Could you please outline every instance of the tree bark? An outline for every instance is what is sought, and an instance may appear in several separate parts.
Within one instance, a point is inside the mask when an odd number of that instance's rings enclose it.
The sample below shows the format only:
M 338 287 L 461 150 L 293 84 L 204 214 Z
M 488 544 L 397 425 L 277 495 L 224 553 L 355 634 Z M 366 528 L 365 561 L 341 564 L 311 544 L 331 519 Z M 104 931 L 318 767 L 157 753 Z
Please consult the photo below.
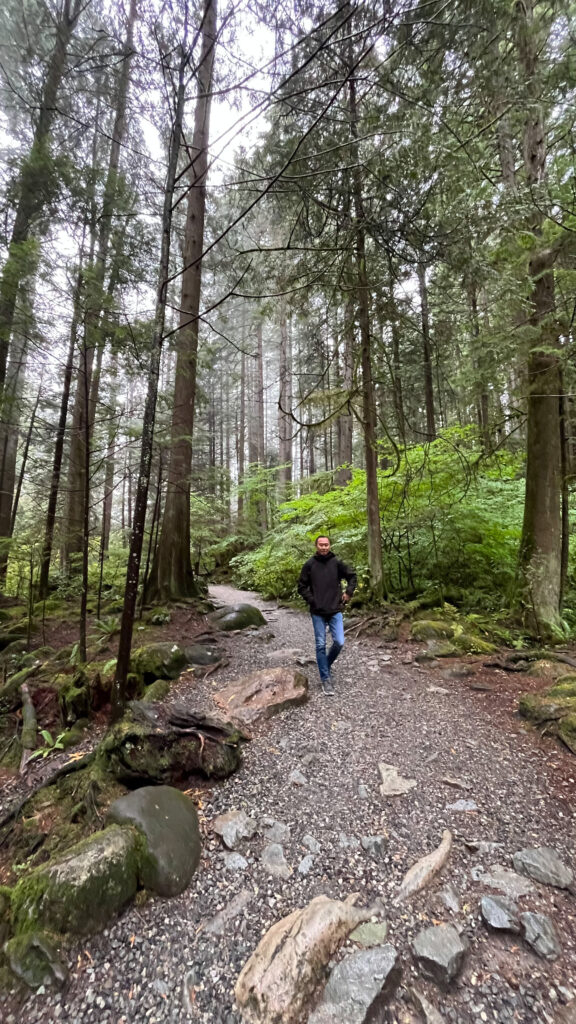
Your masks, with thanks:
M 111 705 L 111 720 L 116 721 L 123 713 L 127 698 L 126 685 L 130 662 L 133 629 L 138 591 L 152 459 L 156 408 L 165 319 L 167 283 L 169 272 L 170 250 L 173 203 L 184 110 L 185 76 L 189 60 L 188 53 L 182 52 L 178 74 L 178 85 L 170 144 L 167 174 L 164 195 L 161 248 L 158 277 L 154 327 L 147 379 L 147 390 L 143 421 L 139 471 L 134 516 L 132 527 L 116 669 L 112 688 Z
M 421 311 L 422 355 L 423 359 L 426 426 L 426 441 L 433 441 L 436 436 L 436 431 L 431 343 L 429 318 L 428 295 L 425 266 L 420 260 L 417 267 L 417 273 L 419 284 Z
M 184 269 L 182 275 L 176 376 L 165 506 L 161 534 L 148 588 L 150 599 L 165 600 L 198 596 L 199 590 L 192 570 L 190 545 L 190 483 L 196 390 L 200 306 L 208 160 L 209 129 L 212 94 L 212 84 L 217 28 L 217 0 L 205 0 L 202 25 L 202 46 L 198 69 L 198 86 L 191 153 L 184 248 Z

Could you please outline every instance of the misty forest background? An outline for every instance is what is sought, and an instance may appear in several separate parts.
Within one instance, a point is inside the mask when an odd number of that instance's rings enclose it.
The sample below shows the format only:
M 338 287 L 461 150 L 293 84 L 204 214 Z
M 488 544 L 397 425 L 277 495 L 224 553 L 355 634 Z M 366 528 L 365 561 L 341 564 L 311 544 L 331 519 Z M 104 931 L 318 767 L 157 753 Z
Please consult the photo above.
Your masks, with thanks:
M 363 601 L 447 601 L 465 612 L 546 640 L 576 630 L 576 582 L 569 542 L 576 445 L 575 367 L 576 265 L 575 173 L 576 5 L 568 0 L 384 0 L 378 3 L 229 0 L 6 0 L 0 13 L 0 258 L 0 586 L 4 595 L 27 601 L 31 620 L 70 600 L 78 621 L 78 656 L 86 661 L 87 621 L 115 617 L 121 635 L 115 687 L 121 693 L 139 606 L 201 597 L 208 577 L 229 572 L 240 586 L 289 599 L 315 534 L 329 531 L 339 555 L 357 567 Z

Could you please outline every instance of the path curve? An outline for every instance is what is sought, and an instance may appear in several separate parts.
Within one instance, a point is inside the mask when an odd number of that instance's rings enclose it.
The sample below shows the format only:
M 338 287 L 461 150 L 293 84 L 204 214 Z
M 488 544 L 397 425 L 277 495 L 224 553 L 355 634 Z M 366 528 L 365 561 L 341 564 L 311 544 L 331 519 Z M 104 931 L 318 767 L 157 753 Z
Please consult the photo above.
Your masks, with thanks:
M 20 1012 L 6 1015 L 6 1024 L 39 1024 L 54 1020 L 76 1024 L 189 1024 L 239 1024 L 232 993 L 236 976 L 269 925 L 322 892 L 337 898 L 358 891 L 364 904 L 380 900 L 389 924 L 389 937 L 404 959 L 404 985 L 390 1011 L 390 1024 L 410 1024 L 419 1020 L 401 996 L 414 981 L 449 1021 L 460 1024 L 485 1021 L 554 1024 L 560 1003 L 576 993 L 576 907 L 572 894 L 541 886 L 522 900 L 522 908 L 551 913 L 559 933 L 564 953 L 554 964 L 539 959 L 515 938 L 489 935 L 479 919 L 478 904 L 487 887 L 473 878 L 496 862 L 511 868 L 511 854 L 525 846 L 550 845 L 575 868 L 573 804 L 559 792 L 556 766 L 571 767 L 568 754 L 496 713 L 489 699 L 471 690 L 462 680 L 445 680 L 436 671 L 405 663 L 417 647 L 349 639 L 334 669 L 335 698 L 327 698 L 319 691 L 309 616 L 226 586 L 210 588 L 216 602 L 252 601 L 262 609 L 269 623 L 257 630 L 226 637 L 224 644 L 230 664 L 202 683 L 179 683 L 175 695 L 195 706 L 209 706 L 212 692 L 235 678 L 267 665 L 272 651 L 297 647 L 309 659 L 310 697 L 308 705 L 285 712 L 265 725 L 247 746 L 242 770 L 224 783 L 194 789 L 206 834 L 202 863 L 187 893 L 173 900 L 152 899 L 126 913 L 106 931 L 77 947 L 71 956 L 72 978 L 66 992 L 32 995 Z M 411 937 L 433 921 L 451 921 L 468 936 L 470 949 L 464 973 L 450 993 L 444 995 L 417 976 L 408 950 Z M 391 902 L 408 867 L 438 845 L 445 827 L 455 834 L 454 848 L 441 880 L 397 909 Z M 210 822 L 218 814 L 235 807 L 257 817 L 261 830 L 239 850 L 248 862 L 246 869 L 227 869 Z M 293 873 L 286 880 L 269 877 L 260 862 L 267 820 L 288 825 L 289 838 L 281 844 Z M 391 763 L 418 785 L 406 796 L 384 799 L 379 792 L 378 762 Z M 310 834 L 321 846 L 307 875 L 297 870 L 308 850 L 303 840 Z M 208 923 L 234 899 L 237 910 L 218 935 Z M 475 855 L 462 840 L 481 840 L 502 844 L 492 855 Z M 369 856 L 360 840 L 382 835 L 381 857 Z M 448 910 L 440 896 L 449 884 L 458 898 L 459 910 Z M 309 784 L 297 787 L 288 780 L 294 769 L 304 773 Z M 463 799 L 473 801 L 478 810 L 464 811 L 449 807 Z

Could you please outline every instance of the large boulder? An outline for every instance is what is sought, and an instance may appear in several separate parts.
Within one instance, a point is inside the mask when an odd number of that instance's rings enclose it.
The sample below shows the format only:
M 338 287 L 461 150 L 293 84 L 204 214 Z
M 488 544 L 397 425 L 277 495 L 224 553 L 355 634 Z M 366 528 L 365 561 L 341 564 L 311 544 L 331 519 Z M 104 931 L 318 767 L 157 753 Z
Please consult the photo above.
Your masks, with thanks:
M 174 896 L 180 894 L 188 886 L 200 860 L 201 846 L 198 816 L 193 802 L 181 791 L 167 786 L 143 787 L 116 800 L 108 810 L 108 819 L 116 824 L 135 826 L 144 836 L 144 848 L 139 867 L 139 880 L 142 886 L 162 896 Z
M 160 643 L 149 644 L 139 648 L 132 653 L 131 664 L 131 671 L 141 677 L 145 684 L 149 684 L 158 679 L 176 679 L 188 664 L 185 652 L 178 644 L 169 642 L 158 642 Z
M 268 718 L 289 707 L 304 704 L 308 699 L 308 680 L 304 674 L 291 668 L 276 667 L 262 670 L 242 678 L 214 695 L 214 699 L 219 706 L 227 712 L 233 720 L 245 725 L 250 725 L 259 720 Z
M 141 702 L 132 702 L 126 715 L 104 738 L 97 751 L 97 764 L 100 769 L 110 773 L 122 783 L 131 787 L 149 784 L 170 784 L 182 782 L 197 774 L 207 777 L 224 778 L 233 773 L 240 765 L 240 743 L 244 736 L 230 722 L 213 720 L 190 712 L 177 716 L 177 706 L 172 708 Z
M 295 911 L 272 926 L 264 936 L 241 972 L 235 987 L 236 1000 L 246 1024 L 299 1024 L 304 1008 L 324 976 L 326 966 L 340 945 L 358 924 L 371 918 L 371 910 L 356 908 L 353 903 L 354 897 L 342 902 L 320 895 L 305 907 Z
M 191 644 L 184 647 L 172 642 L 159 642 L 141 647 L 133 652 L 131 660 L 131 671 L 141 679 L 146 686 L 160 679 L 176 679 L 188 665 L 203 665 L 214 664 L 220 660 L 220 655 L 214 645 L 210 646 L 198 644 Z
M 449 639 L 454 636 L 454 629 L 452 625 L 440 620 L 417 620 L 412 624 L 411 631 L 411 638 L 418 641 L 422 641 L 430 639 L 439 639 L 437 638 Z
M 137 889 L 140 849 L 137 832 L 114 825 L 104 831 L 96 833 L 70 849 L 63 856 L 40 867 L 22 879 L 13 890 L 11 903 L 13 931 L 17 934 L 23 934 L 40 928 L 53 932 L 81 935 L 96 931 L 102 927 L 132 899 Z
M 412 942 L 412 952 L 423 973 L 443 987 L 447 987 L 461 970 L 468 945 L 451 924 L 440 924 L 423 930 L 416 935 Z
M 244 629 L 253 626 L 259 626 L 265 624 L 266 620 L 260 610 L 252 605 L 244 603 L 224 606 L 211 614 L 210 619 L 217 628 L 224 631 L 228 631 Z

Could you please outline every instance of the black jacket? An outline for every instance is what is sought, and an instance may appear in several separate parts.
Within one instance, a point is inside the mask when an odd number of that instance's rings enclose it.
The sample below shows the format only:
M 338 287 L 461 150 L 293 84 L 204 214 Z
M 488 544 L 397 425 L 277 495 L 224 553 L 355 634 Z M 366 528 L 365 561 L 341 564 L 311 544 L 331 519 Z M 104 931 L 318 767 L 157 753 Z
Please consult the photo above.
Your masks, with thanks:
M 351 596 L 356 588 L 357 580 L 355 571 L 337 558 L 330 550 L 327 555 L 316 554 L 307 561 L 302 568 L 298 584 L 298 591 L 300 595 L 307 603 L 312 614 L 331 616 L 342 610 L 342 595 L 341 580 L 347 580 L 346 592 Z

